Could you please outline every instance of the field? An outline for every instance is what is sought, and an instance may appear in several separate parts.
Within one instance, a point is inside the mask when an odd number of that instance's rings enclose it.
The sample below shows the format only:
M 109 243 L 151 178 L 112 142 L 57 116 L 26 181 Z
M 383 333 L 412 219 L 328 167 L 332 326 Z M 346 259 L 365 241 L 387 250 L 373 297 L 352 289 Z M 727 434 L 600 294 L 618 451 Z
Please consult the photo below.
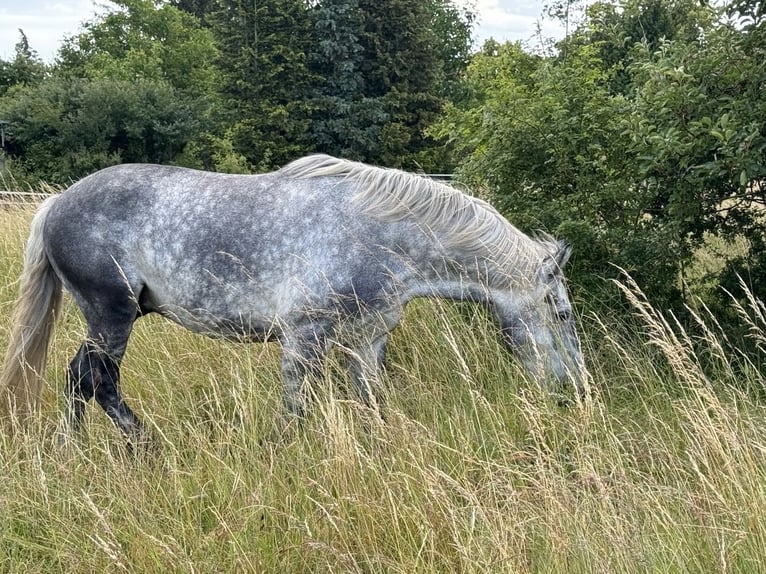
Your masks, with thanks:
M 126 398 L 152 430 L 158 449 L 145 457 L 132 456 L 106 416 L 96 405 L 89 406 L 87 441 L 62 447 L 56 441 L 65 368 L 83 337 L 83 323 L 71 303 L 56 330 L 39 426 L 26 436 L 0 437 L 0 572 L 486 572 L 491 573 L 766 572 L 766 397 L 763 370 L 729 344 L 712 317 L 702 317 L 693 337 L 662 317 L 633 290 L 625 288 L 634 301 L 634 320 L 581 316 L 583 341 L 594 388 L 592 401 L 567 407 L 537 391 L 496 344 L 494 328 L 477 309 L 427 302 L 413 306 L 393 338 L 386 380 L 387 420 L 385 424 L 354 402 L 339 366 L 331 365 L 310 417 L 301 428 L 283 427 L 276 346 L 228 344 L 191 335 L 160 319 L 146 318 L 138 322 L 122 369 Z M 0 211 L 0 348 L 5 348 L 29 211 Z M 755 302 L 741 313 L 753 337 L 766 345 L 764 309 Z

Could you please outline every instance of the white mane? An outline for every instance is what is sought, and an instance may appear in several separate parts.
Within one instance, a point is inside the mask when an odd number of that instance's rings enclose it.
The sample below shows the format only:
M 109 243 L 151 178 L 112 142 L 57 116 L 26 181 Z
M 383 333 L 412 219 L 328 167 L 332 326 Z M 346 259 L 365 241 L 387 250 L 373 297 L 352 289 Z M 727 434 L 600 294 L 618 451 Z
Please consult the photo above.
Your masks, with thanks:
M 460 251 L 464 254 L 492 262 L 499 279 L 520 274 L 530 276 L 536 272 L 545 256 L 555 253 L 559 245 L 547 237 L 540 240 L 532 239 L 513 226 L 485 201 L 468 195 L 453 187 L 426 177 L 394 169 L 378 167 L 325 155 L 312 155 L 297 160 L 280 169 L 279 174 L 292 178 L 339 177 L 357 183 L 360 189 L 353 199 L 365 213 L 382 220 L 395 221 L 409 217 L 415 218 L 435 234 L 443 247 Z

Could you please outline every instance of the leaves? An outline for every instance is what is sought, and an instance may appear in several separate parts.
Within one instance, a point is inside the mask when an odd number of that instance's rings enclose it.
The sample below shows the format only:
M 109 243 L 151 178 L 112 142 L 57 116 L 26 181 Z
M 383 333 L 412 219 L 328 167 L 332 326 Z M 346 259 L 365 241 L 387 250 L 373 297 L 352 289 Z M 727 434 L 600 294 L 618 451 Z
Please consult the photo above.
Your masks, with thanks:
M 450 107 L 435 128 L 437 134 L 450 139 L 464 159 L 460 173 L 468 182 L 489 187 L 499 204 L 514 222 L 529 230 L 542 227 L 575 243 L 574 279 L 591 294 L 605 287 L 601 279 L 613 273 L 610 262 L 633 271 L 647 293 L 662 304 L 680 305 L 679 283 L 685 267 L 710 233 L 726 237 L 764 233 L 764 220 L 752 206 L 755 201 L 765 206 L 763 191 L 766 132 L 763 128 L 766 95 L 757 87 L 766 81 L 764 27 L 744 29 L 718 22 L 712 9 L 685 1 L 644 0 L 627 2 L 618 9 L 609 3 L 592 4 L 582 25 L 571 35 L 560 57 L 543 59 L 524 53 L 518 45 L 489 43 L 471 61 L 466 78 L 468 98 Z
M 375 1 L 361 0 L 325 0 L 314 6 L 313 15 L 317 39 L 309 57 L 318 81 L 311 135 L 318 151 L 383 165 L 439 169 L 434 164 L 436 144 L 425 132 L 436 119 L 448 93 L 456 88 L 459 75 L 466 65 L 470 36 L 470 17 L 443 0 L 412 2 L 400 0 Z

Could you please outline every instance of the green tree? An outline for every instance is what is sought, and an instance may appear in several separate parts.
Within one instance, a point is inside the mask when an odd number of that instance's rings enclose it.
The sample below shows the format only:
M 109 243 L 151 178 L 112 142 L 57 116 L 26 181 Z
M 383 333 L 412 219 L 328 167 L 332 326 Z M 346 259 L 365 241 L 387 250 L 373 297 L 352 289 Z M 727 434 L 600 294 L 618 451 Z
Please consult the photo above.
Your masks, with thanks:
M 423 131 L 436 119 L 441 107 L 441 102 L 435 87 L 439 75 L 437 56 L 431 41 L 429 12 L 425 3 L 402 0 L 360 0 L 360 7 L 365 17 L 364 28 L 359 40 L 363 50 L 363 74 L 365 78 L 365 96 L 376 100 L 386 118 L 380 127 L 378 156 L 373 161 L 391 166 L 398 166 L 412 162 L 429 143 Z
M 310 137 L 318 151 L 361 161 L 371 161 L 379 155 L 380 131 L 387 117 L 375 98 L 368 95 L 365 85 L 366 81 L 363 71 L 365 67 L 364 48 L 359 41 L 364 28 L 364 16 L 360 9 L 358 0 L 324 0 L 315 6 L 312 15 L 316 40 L 310 54 L 311 69 L 316 75 L 317 80 L 313 121 L 310 130 Z
M 170 4 L 178 9 L 193 15 L 200 20 L 203 24 L 207 24 L 207 19 L 217 8 L 217 0 L 170 0 Z
M 198 122 L 190 108 L 179 103 L 176 93 L 165 83 L 150 80 L 74 79 L 54 78 L 34 87 L 17 87 L 0 100 L 0 116 L 9 119 L 14 127 L 13 136 L 7 143 L 9 153 L 26 178 L 34 181 L 40 179 L 53 183 L 66 184 L 95 170 L 120 162 L 140 162 L 169 163 L 182 152 L 184 147 L 198 128 Z
M 216 65 L 218 55 L 212 34 L 201 26 L 197 18 L 170 5 L 156 0 L 116 0 L 114 9 L 103 16 L 84 25 L 84 31 L 66 41 L 59 52 L 58 73 L 67 77 L 106 78 L 130 81 L 137 78 L 165 82 L 185 97 L 204 101 L 215 89 L 219 81 Z
M 23 30 L 19 30 L 20 37 L 19 42 L 15 45 L 14 58 L 9 61 L 0 60 L 0 97 L 14 85 L 35 85 L 44 80 L 48 73 L 48 68 L 35 51 L 30 46 Z
M 0 101 L 0 115 L 12 122 L 13 134 L 8 147 L 9 155 L 30 179 L 41 178 L 53 182 L 66 183 L 98 168 L 123 161 L 167 163 L 182 160 L 186 163 L 199 163 L 186 150 L 206 129 L 214 102 L 217 72 L 213 65 L 217 53 L 211 33 L 201 27 L 197 19 L 168 5 L 150 0 L 118 0 L 114 10 L 85 25 L 84 31 L 66 42 L 59 52 L 59 63 L 45 80 L 33 86 L 14 86 Z
M 487 186 L 505 212 L 528 231 L 539 227 L 575 243 L 574 278 L 588 293 L 605 292 L 605 279 L 618 273 L 612 263 L 629 270 L 657 304 L 680 309 L 684 300 L 681 279 L 688 279 L 687 268 L 711 235 L 722 238 L 747 237 L 752 248 L 745 256 L 730 259 L 719 279 L 734 290 L 734 273 L 746 274 L 753 285 L 764 286 L 764 179 L 766 147 L 764 79 L 766 42 L 761 5 L 750 1 L 729 9 L 732 23 L 717 18 L 711 8 L 687 2 L 649 0 L 627 4 L 624 10 L 608 11 L 604 5 L 594 8 L 566 45 L 567 53 L 548 58 L 533 57 L 514 45 L 487 44 L 474 58 L 466 76 L 467 98 L 450 107 L 436 129 L 439 136 L 449 137 L 461 155 L 463 176 L 472 182 Z M 626 43 L 620 61 L 604 47 L 607 40 Z
M 675 228 L 677 233 L 693 251 L 711 235 L 727 239 L 737 236 L 748 238 L 751 247 L 748 253 L 730 260 L 720 280 L 732 291 L 736 291 L 736 273 L 748 277 L 756 293 L 766 288 L 766 261 L 764 243 L 766 224 L 762 214 L 766 204 L 763 183 L 766 179 L 766 132 L 763 119 L 766 112 L 766 95 L 762 90 L 766 77 L 766 25 L 755 17 L 745 26 L 724 23 L 706 32 L 703 42 L 670 41 L 633 68 L 637 83 L 635 105 L 625 122 L 642 180 L 651 192 L 656 216 Z
M 306 4 L 301 0 L 261 0 L 257 1 L 221 0 L 219 9 L 209 17 L 220 51 L 219 67 L 222 73 L 221 95 L 222 107 L 218 120 L 219 125 L 227 126 L 223 137 L 233 144 L 233 152 L 244 157 L 255 169 L 266 170 L 280 166 L 311 149 L 307 136 L 312 110 L 312 75 L 309 70 L 307 56 L 312 42 L 311 23 Z
M 628 144 L 620 120 L 627 107 L 626 99 L 613 96 L 609 90 L 610 77 L 603 69 L 595 46 L 572 45 L 567 59 L 546 59 L 527 53 L 517 44 L 488 42 L 472 61 L 466 77 L 468 97 L 458 105 L 451 105 L 437 128 L 439 136 L 450 138 L 461 158 L 461 177 L 476 187 L 487 187 L 502 210 L 517 224 L 528 232 L 541 229 L 573 242 L 577 256 L 573 259 L 571 273 L 578 285 L 590 291 L 604 287 L 602 277 L 616 274 L 609 262 L 615 262 L 631 269 L 647 272 L 650 266 L 665 266 L 663 258 L 648 259 L 633 252 L 636 242 L 665 244 L 662 238 L 654 236 L 642 214 L 642 207 L 633 187 L 634 180 L 626 153 Z
M 318 149 L 334 154 L 391 166 L 423 167 L 427 169 L 442 168 L 446 160 L 442 144 L 434 141 L 426 131 L 438 116 L 447 98 L 453 95 L 459 77 L 467 64 L 470 46 L 471 13 L 454 8 L 451 3 L 440 0 L 422 0 L 417 2 L 353 0 L 324 0 L 317 3 L 312 11 L 316 38 L 311 54 L 312 69 L 321 79 L 317 88 L 317 103 L 311 135 Z
M 587 8 L 586 19 L 570 40 L 574 44 L 588 44 L 596 47 L 604 68 L 612 72 L 611 88 L 613 92 L 628 95 L 633 86 L 630 69 L 634 62 L 643 60 L 647 51 L 653 54 L 663 43 L 675 40 L 685 43 L 695 43 L 701 30 L 710 28 L 715 13 L 698 0 L 629 0 L 621 2 L 596 2 Z
M 437 76 L 437 93 L 448 100 L 459 98 L 462 77 L 471 59 L 473 51 L 473 41 L 472 37 L 475 20 L 475 15 L 470 7 L 458 7 L 450 0 L 430 0 L 426 5 L 430 23 L 429 29 L 431 46 L 436 52 L 436 59 L 441 68 Z

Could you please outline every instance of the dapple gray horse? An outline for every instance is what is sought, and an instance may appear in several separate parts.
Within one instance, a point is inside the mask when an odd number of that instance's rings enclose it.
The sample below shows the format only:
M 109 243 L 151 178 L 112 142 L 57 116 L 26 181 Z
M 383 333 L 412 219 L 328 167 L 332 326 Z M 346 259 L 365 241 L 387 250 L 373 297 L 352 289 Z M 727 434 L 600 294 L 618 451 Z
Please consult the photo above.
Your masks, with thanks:
M 281 342 L 281 365 L 287 410 L 300 416 L 305 406 L 304 382 L 319 375 L 329 349 L 336 344 L 348 354 L 350 372 L 364 402 L 371 405 L 389 333 L 400 322 L 406 302 L 419 297 L 437 297 L 482 303 L 496 316 L 505 343 L 541 382 L 570 380 L 582 392 L 583 359 L 562 271 L 571 249 L 549 238 L 533 239 L 521 233 L 485 202 L 429 178 L 315 154 L 292 163 L 275 172 L 249 176 L 217 174 L 160 165 L 119 165 L 94 173 L 41 205 L 32 223 L 10 344 L 0 381 L 5 405 L 15 417 L 30 415 L 38 404 L 47 351 L 63 287 L 69 291 L 87 320 L 88 335 L 70 365 L 67 391 L 69 422 L 79 428 L 86 403 L 94 397 L 115 424 L 131 438 L 141 434 L 141 423 L 122 398 L 119 387 L 119 368 L 135 319 L 154 311 L 195 332 L 241 340 Z

